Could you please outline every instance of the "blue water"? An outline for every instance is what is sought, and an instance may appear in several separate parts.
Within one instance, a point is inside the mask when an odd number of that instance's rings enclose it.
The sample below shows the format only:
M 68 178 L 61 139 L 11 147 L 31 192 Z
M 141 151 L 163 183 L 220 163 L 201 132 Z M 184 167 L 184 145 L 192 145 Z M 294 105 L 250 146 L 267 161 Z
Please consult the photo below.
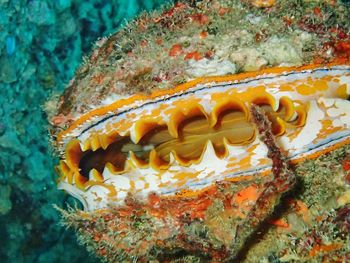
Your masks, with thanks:
M 140 1 L 134 0 L 92 0 L 88 1 L 76 0 L 56 0 L 52 1 L 26 0 L 0 0 L 0 262 L 97 262 L 95 258 L 88 256 L 84 248 L 78 245 L 73 233 L 64 229 L 58 223 L 60 218 L 52 205 L 56 204 L 61 207 L 66 207 L 67 203 L 74 204 L 73 199 L 56 189 L 56 176 L 52 167 L 58 162 L 52 155 L 49 143 L 48 128 L 43 105 L 50 95 L 61 93 L 82 60 L 82 56 L 89 53 L 93 43 L 97 38 L 113 32 L 127 20 L 131 19 L 144 10 L 151 10 L 166 2 L 165 0 Z

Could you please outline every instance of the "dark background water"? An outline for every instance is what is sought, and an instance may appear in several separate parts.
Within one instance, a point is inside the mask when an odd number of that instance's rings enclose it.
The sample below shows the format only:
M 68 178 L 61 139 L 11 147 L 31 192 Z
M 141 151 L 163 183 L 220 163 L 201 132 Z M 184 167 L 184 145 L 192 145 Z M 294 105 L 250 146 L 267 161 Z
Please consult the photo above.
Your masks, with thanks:
M 144 10 L 152 10 L 169 1 L 161 0 L 112 0 L 92 0 L 88 1 L 76 0 L 0 0 L 0 262 L 94 262 L 98 260 L 88 256 L 84 248 L 78 245 L 72 232 L 64 229 L 58 224 L 59 218 L 57 211 L 53 208 L 53 204 L 63 207 L 73 199 L 56 189 L 56 177 L 53 168 L 57 161 L 50 153 L 46 116 L 42 106 L 51 94 L 61 92 L 72 77 L 76 69 L 82 61 L 82 57 L 90 52 L 94 41 L 113 32 L 127 20 L 131 19 Z

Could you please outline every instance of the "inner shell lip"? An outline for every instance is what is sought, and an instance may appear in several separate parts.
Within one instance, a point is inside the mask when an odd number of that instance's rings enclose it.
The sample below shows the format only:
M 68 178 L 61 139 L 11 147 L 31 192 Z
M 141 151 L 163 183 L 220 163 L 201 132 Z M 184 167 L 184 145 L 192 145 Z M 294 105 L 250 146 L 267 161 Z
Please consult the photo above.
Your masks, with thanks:
M 133 158 L 138 163 L 140 167 L 150 165 L 160 170 L 168 169 L 171 153 L 180 164 L 187 165 L 200 160 L 208 141 L 212 142 L 216 154 L 220 159 L 227 155 L 227 145 L 243 145 L 251 142 L 255 137 L 255 129 L 253 125 L 250 121 L 246 111 L 239 109 L 226 108 L 221 111 L 219 111 L 215 125 L 211 127 L 208 117 L 203 114 L 184 119 L 177 127 L 178 134 L 177 138 L 170 134 L 166 125 L 158 125 L 154 127 L 141 137 L 138 143 L 134 143 L 129 136 L 117 136 L 115 139 L 106 149 L 100 148 L 94 151 L 90 150 L 83 152 L 78 163 L 80 174 L 88 180 L 90 171 L 96 169 L 101 175 L 106 166 L 113 167 L 114 172 L 121 172 L 125 171 L 125 165 L 128 158 Z M 277 120 L 289 118 L 289 112 L 288 105 L 280 104 L 280 108 L 276 113 L 271 106 L 262 101 L 258 103 L 267 113 L 272 123 L 273 132 L 278 135 L 284 132 L 283 125 Z

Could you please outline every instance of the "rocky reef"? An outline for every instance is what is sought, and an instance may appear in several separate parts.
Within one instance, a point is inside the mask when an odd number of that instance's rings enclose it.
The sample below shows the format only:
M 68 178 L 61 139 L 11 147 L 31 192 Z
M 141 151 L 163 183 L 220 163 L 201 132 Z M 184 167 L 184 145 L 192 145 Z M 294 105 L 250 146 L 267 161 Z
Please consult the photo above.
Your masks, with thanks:
M 66 202 L 73 204 L 71 198 L 57 190 L 53 165 L 58 161 L 52 157 L 48 137 L 46 115 L 43 110 L 43 105 L 49 96 L 62 91 L 82 60 L 82 56 L 89 53 L 93 44 L 99 37 L 106 36 L 143 10 L 152 10 L 166 1 L 94 1 L 68 0 L 48 1 L 0 0 L 0 7 L 0 205 L 0 262 L 82 262 L 95 262 L 94 257 L 87 257 L 85 250 L 78 246 L 71 233 L 66 231 L 59 224 L 59 215 L 52 205 L 56 204 L 64 207 Z

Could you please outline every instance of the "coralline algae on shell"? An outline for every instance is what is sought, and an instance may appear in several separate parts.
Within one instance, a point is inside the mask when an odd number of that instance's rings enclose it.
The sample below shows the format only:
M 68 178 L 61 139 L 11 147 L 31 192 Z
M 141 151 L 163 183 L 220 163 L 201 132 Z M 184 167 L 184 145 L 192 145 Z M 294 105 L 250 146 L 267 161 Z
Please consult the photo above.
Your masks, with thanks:
M 60 99 L 57 110 L 52 118 L 54 144 L 62 160 L 57 168 L 59 176 L 58 186 L 81 201 L 88 216 L 76 211 L 75 217 L 86 217 L 88 227 L 79 231 L 95 239 L 92 243 L 96 253 L 111 261 L 140 259 L 146 261 L 152 259 L 165 260 L 164 255 L 176 258 L 179 253 L 200 253 L 204 258 L 221 261 L 233 259 L 252 232 L 274 209 L 283 194 L 294 186 L 294 176 L 285 160 L 296 163 L 319 156 L 350 142 L 350 103 L 347 99 L 350 94 L 350 38 L 341 34 L 349 24 L 343 23 L 341 13 L 350 11 L 338 2 L 332 9 L 339 11 L 336 35 L 317 24 L 319 13 L 326 12 L 329 4 L 303 3 L 304 13 L 292 16 L 288 2 L 257 1 L 201 1 L 197 4 L 178 3 L 159 15 L 143 16 L 115 35 L 97 42 L 97 47 Z M 116 236 L 112 238 L 104 233 L 98 234 L 91 221 L 100 216 L 107 224 L 103 230 Z M 206 229 L 208 241 L 187 231 L 197 224 Z M 289 32 L 278 36 L 279 25 L 268 29 L 264 24 L 283 21 Z M 210 221 L 219 219 L 230 229 L 227 235 L 219 232 Z M 138 235 L 146 235 L 145 230 L 152 232 L 146 244 Z M 224 203 L 220 212 L 211 212 L 218 203 Z M 240 57 L 242 49 L 247 53 L 247 64 Z M 141 220 L 145 228 L 140 230 L 136 225 Z M 276 15 L 275 21 L 270 20 L 270 12 Z M 236 73 L 250 68 L 254 72 Z M 102 237 L 106 245 L 97 245 Z M 305 18 L 315 18 L 313 24 Z M 303 49 L 307 42 L 309 50 Z M 334 42 L 325 42 L 328 37 Z M 294 3 L 296 9 L 302 8 Z

